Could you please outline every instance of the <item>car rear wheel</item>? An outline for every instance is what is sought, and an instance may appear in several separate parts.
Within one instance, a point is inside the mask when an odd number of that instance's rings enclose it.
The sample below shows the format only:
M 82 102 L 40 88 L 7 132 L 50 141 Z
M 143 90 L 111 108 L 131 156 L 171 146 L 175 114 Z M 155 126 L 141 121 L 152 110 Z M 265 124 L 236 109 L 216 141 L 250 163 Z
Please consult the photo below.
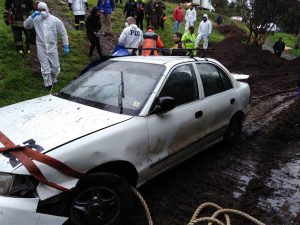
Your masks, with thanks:
M 241 135 L 242 130 L 242 126 L 243 120 L 241 116 L 237 116 L 236 114 L 231 120 L 223 137 L 223 144 L 227 147 L 231 147 L 235 145 L 239 140 Z
M 124 224 L 130 210 L 132 203 L 133 195 L 127 182 L 117 175 L 108 173 L 95 173 L 87 177 L 87 179 L 81 181 L 77 186 L 73 196 L 73 200 L 70 207 L 70 217 L 72 222 L 77 225 L 117 225 Z

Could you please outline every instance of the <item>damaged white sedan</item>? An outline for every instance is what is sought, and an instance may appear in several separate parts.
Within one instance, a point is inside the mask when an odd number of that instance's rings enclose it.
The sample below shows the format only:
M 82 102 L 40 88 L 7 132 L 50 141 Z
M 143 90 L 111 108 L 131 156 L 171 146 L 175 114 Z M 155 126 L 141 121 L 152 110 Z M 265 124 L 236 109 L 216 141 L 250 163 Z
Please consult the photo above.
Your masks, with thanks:
M 221 141 L 229 147 L 238 141 L 242 127 L 242 123 L 250 108 L 250 90 L 248 84 L 236 80 L 223 65 L 213 59 L 178 57 L 164 57 L 156 56 L 150 57 L 132 56 L 111 58 L 93 63 L 85 69 L 81 75 L 58 93 L 14 104 L 0 109 L 0 197 L 0 218 L 1 224 L 27 225 L 46 224 L 52 225 L 65 224 L 81 225 L 85 224 L 110 225 L 125 224 L 133 197 L 129 186 L 139 186 L 160 173 Z

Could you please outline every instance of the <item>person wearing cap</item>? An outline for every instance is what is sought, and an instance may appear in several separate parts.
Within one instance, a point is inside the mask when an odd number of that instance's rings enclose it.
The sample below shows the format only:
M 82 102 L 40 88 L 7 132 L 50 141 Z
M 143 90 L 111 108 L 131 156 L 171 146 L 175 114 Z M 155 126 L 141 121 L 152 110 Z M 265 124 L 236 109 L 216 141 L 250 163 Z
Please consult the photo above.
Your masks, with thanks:
M 143 38 L 143 33 L 141 29 L 136 25 L 136 21 L 135 18 L 131 17 L 128 17 L 126 26 L 123 30 L 119 38 L 118 43 L 119 45 L 124 47 L 127 48 L 137 48 L 142 44 Z M 128 53 L 131 54 L 133 50 L 132 49 L 128 49 Z
M 194 32 L 194 28 L 195 27 L 191 26 L 189 27 L 189 31 L 185 33 L 184 34 L 181 39 L 182 43 L 185 45 L 186 49 L 191 49 L 195 48 L 194 44 L 195 44 L 196 37 Z M 193 55 L 195 55 L 196 51 L 192 51 Z
M 163 44 L 161 40 L 159 35 L 154 32 L 154 30 L 153 26 L 150 25 L 146 28 L 148 29 L 146 33 L 144 33 L 143 37 L 144 39 L 142 44 L 142 48 L 163 48 Z M 158 56 L 158 52 L 155 50 L 142 50 L 142 55 L 145 56 L 153 55 Z
M 41 1 L 38 5 L 38 11 L 34 11 L 32 15 L 27 18 L 24 22 L 24 27 L 27 29 L 32 29 L 34 26 L 36 33 L 36 41 L 38 58 L 40 62 L 41 66 L 41 71 L 44 82 L 45 88 L 50 89 L 57 81 L 58 76 L 60 72 L 60 67 L 58 55 L 57 44 L 57 36 L 59 35 L 62 40 L 64 48 L 64 54 L 67 55 L 69 54 L 69 45 L 68 36 L 65 27 L 60 19 L 50 14 L 47 4 Z
M 203 49 L 207 49 L 208 45 L 208 41 L 209 37 L 211 34 L 212 30 L 212 26 L 211 22 L 208 18 L 208 15 L 206 14 L 204 14 L 202 20 L 199 25 L 198 30 L 198 34 L 196 39 L 195 46 L 197 48 L 200 41 L 203 37 Z

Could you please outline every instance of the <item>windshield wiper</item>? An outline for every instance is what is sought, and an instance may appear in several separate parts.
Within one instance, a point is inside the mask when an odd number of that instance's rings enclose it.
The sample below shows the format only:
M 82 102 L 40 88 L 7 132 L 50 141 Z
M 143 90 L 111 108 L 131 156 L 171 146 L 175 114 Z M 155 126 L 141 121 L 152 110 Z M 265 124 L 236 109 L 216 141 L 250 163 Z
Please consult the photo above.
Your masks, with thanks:
M 121 115 L 123 112 L 123 106 L 124 90 L 124 76 L 122 71 L 121 74 L 121 82 L 119 86 L 118 102 L 118 105 L 120 112 Z

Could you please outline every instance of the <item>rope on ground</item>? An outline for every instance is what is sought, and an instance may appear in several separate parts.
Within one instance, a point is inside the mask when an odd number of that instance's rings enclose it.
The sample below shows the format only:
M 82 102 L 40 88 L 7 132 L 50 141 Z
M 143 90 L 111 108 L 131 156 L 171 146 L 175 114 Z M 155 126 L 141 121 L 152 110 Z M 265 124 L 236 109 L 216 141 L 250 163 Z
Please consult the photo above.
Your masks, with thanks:
M 208 225 L 216 224 L 221 225 L 231 225 L 231 222 L 228 214 L 235 214 L 243 217 L 251 221 L 256 224 L 261 225 L 265 225 L 265 224 L 253 217 L 241 211 L 233 209 L 224 209 L 214 203 L 208 202 L 202 204 L 197 208 L 192 217 L 190 221 L 187 225 L 194 225 L 201 222 L 209 222 Z M 149 225 L 153 225 L 153 222 L 151 216 L 150 211 L 145 201 L 139 192 L 133 187 L 131 187 L 132 190 L 134 194 L 137 198 L 143 207 L 147 218 L 148 224 Z M 208 207 L 215 208 L 216 210 L 211 217 L 199 217 L 200 212 L 205 208 L 207 208 Z M 226 222 L 227 223 L 224 223 L 216 218 L 221 215 L 224 215 Z
M 148 225 L 153 225 L 152 217 L 151 216 L 150 211 L 145 201 L 141 195 L 135 188 L 131 186 L 131 188 L 133 192 L 142 205 L 146 215 L 148 223 Z

